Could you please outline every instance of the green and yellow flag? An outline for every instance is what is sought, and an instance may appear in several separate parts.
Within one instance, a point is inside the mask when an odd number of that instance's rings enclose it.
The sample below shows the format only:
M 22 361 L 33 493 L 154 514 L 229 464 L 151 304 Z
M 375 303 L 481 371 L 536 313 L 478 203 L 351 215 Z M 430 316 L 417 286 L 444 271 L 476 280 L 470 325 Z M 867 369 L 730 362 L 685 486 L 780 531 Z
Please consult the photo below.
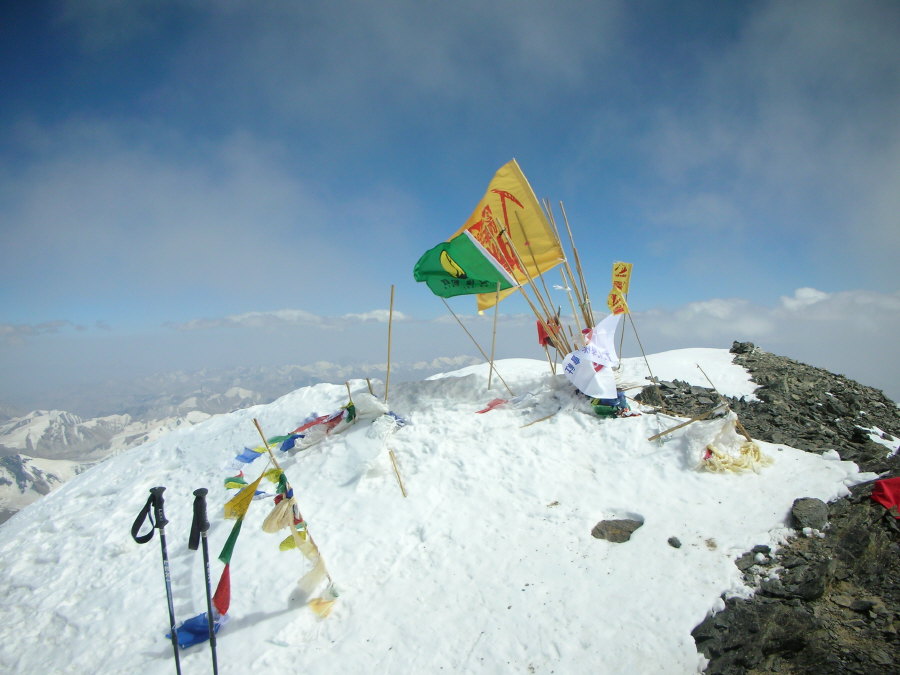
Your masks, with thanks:
M 498 170 L 489 184 L 487 191 L 463 226 L 446 242 L 426 252 L 414 267 L 416 281 L 424 281 L 434 293 L 442 297 L 465 294 L 477 294 L 478 310 L 485 310 L 496 303 L 497 284 L 500 280 L 501 300 L 518 286 L 563 262 L 563 251 L 555 234 L 547 221 L 535 195 L 517 162 L 512 160 Z
M 486 250 L 472 234 L 466 231 L 429 250 L 419 259 L 414 268 L 414 276 L 417 281 L 425 282 L 433 293 L 441 297 L 449 297 L 466 294 L 482 294 L 496 291 L 498 282 L 501 290 L 509 289 L 517 285 L 516 281 L 498 260 Z

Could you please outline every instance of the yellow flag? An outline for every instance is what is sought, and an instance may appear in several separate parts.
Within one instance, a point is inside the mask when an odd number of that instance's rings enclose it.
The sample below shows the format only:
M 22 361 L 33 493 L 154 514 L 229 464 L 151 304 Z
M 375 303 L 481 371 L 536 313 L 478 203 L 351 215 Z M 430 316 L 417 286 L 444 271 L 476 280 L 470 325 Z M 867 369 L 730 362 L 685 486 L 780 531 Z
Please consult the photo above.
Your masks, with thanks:
M 612 268 L 612 284 L 613 290 L 617 290 L 624 295 L 628 293 L 629 289 L 631 273 L 633 264 L 624 262 L 614 262 Z
M 609 294 L 608 299 L 608 306 L 612 314 L 617 315 L 617 314 L 630 313 L 624 297 L 621 292 L 614 288 Z
M 334 600 L 328 600 L 320 598 L 311 599 L 308 604 L 312 610 L 321 618 L 327 618 L 332 610 L 335 602 Z
M 531 187 L 516 160 L 512 160 L 497 171 L 490 183 L 486 192 L 467 221 L 450 239 L 467 231 L 521 284 L 527 283 L 529 276 L 533 279 L 562 262 L 564 257 L 561 246 L 542 209 Z M 496 303 L 496 292 L 476 295 L 478 310 L 490 308 Z M 510 289 L 500 293 L 501 300 L 515 290 Z
M 263 476 L 262 473 L 254 482 L 241 489 L 235 496 L 224 505 L 224 517 L 227 519 L 233 519 L 242 518 L 246 513 Z

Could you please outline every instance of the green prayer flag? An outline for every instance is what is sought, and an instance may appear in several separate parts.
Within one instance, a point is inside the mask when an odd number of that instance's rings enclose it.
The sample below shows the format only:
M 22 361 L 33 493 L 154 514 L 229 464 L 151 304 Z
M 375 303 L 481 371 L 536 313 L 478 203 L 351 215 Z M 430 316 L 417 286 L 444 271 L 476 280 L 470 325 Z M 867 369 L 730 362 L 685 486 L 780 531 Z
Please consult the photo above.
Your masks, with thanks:
M 480 244 L 467 230 L 448 241 L 442 243 L 423 254 L 414 267 L 414 278 L 420 282 L 425 282 L 433 293 L 441 297 L 451 297 L 459 295 L 488 293 L 496 291 L 498 281 L 502 291 L 518 285 L 503 265 Z
M 236 522 L 221 552 L 217 558 L 226 565 L 230 563 L 234 547 L 240 532 L 243 520 L 241 517 Z

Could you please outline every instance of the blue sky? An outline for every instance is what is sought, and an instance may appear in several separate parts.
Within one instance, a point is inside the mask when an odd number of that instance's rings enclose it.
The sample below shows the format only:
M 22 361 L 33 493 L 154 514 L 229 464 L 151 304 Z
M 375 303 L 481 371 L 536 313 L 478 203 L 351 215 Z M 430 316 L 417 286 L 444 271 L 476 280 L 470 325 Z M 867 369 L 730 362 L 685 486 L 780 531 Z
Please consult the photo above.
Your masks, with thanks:
M 564 202 L 593 295 L 604 297 L 614 259 L 635 263 L 630 302 L 646 348 L 656 351 L 685 346 L 728 346 L 735 338 L 841 372 L 900 396 L 893 351 L 900 322 L 900 289 L 895 263 L 900 247 L 900 7 L 896 2 L 331 2 L 158 0 L 51 2 L 11 0 L 0 7 L 0 376 L 0 402 L 100 376 L 260 362 L 300 363 L 312 360 L 385 359 L 384 316 L 394 284 L 399 355 L 417 359 L 472 351 L 465 334 L 447 321 L 444 305 L 411 278 L 418 255 L 453 233 L 471 212 L 495 170 L 515 156 L 541 199 Z M 498 354 L 541 358 L 519 299 L 502 304 L 507 337 Z M 472 316 L 474 302 L 457 298 L 455 311 Z

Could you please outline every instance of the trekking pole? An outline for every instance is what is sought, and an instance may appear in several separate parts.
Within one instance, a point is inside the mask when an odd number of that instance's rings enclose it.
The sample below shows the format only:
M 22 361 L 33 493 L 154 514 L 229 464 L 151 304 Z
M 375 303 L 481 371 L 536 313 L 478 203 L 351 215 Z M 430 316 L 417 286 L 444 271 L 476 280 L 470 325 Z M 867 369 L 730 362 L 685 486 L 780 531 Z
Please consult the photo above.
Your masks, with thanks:
M 206 504 L 206 496 L 209 491 L 205 488 L 199 488 L 193 492 L 195 498 L 193 508 L 193 521 L 188 545 L 190 550 L 196 550 L 201 541 L 205 575 L 205 589 L 206 593 L 208 626 L 213 668 L 214 675 L 218 674 L 217 664 L 216 643 L 213 612 L 211 595 L 210 566 L 207 537 L 209 527 Z
M 148 543 L 153 535 L 153 529 L 143 535 L 137 534 L 148 516 L 152 527 L 159 530 L 162 557 L 172 642 L 177 675 L 181 675 L 180 661 L 169 565 L 164 528 L 167 523 L 164 513 L 164 500 L 162 494 L 166 487 L 155 487 L 150 489 L 150 495 L 145 505 L 134 522 L 131 533 L 134 540 L 140 544 Z

